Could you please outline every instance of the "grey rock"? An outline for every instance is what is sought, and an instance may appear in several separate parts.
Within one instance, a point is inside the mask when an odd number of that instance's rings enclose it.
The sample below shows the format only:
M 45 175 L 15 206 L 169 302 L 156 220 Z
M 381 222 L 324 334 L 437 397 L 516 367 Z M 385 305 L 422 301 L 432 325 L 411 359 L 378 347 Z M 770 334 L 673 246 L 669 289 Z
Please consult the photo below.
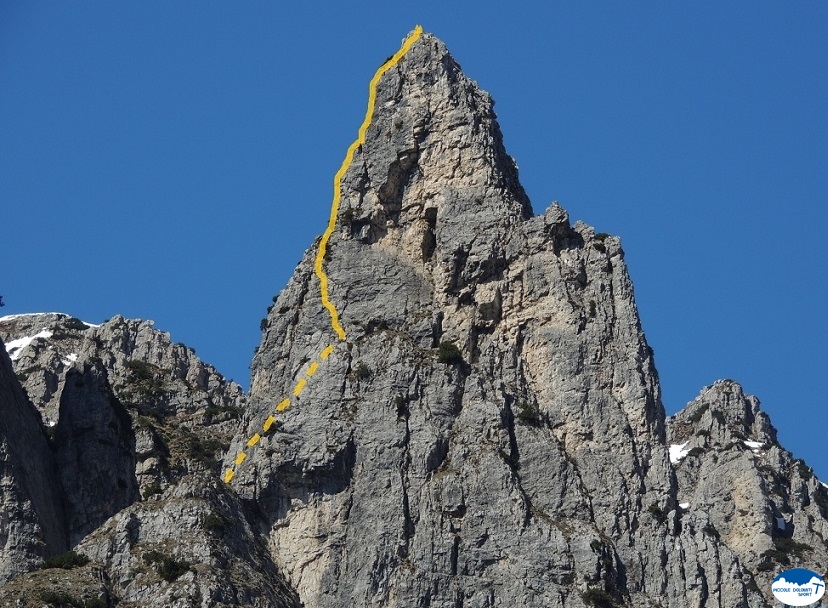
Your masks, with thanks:
M 578 222 L 574 227 L 558 204 L 534 218 L 511 158 L 505 153 L 490 98 L 467 79 L 439 41 L 425 34 L 379 82 L 375 112 L 367 138 L 344 177 L 340 222 L 328 245 L 330 291 L 349 337 L 340 344 L 319 301 L 319 286 L 311 271 L 317 248 L 310 248 L 268 317 L 265 334 L 252 366 L 251 402 L 258 413 L 234 443 L 225 466 L 275 405 L 288 395 L 328 343 L 337 347 L 281 419 L 282 425 L 255 450 L 235 478 L 239 493 L 276 515 L 269 538 L 305 605 L 338 606 L 352 599 L 359 605 L 440 606 L 582 605 L 581 593 L 595 587 L 627 600 L 668 592 L 665 565 L 675 541 L 669 524 L 646 515 L 650 504 L 667 513 L 676 511 L 676 486 L 665 446 L 664 414 L 651 352 L 642 333 L 619 241 Z M 462 352 L 462 363 L 441 363 L 434 348 L 449 340 Z M 683 585 L 670 591 L 676 601 L 686 593 Z
M 29 402 L 16 377 L 4 344 L 0 340 L 0 585 L 39 565 L 46 556 L 64 551 L 67 547 L 61 497 L 57 491 L 58 483 L 51 461 L 51 456 L 41 425 L 38 413 Z
M 237 384 L 225 381 L 216 370 L 200 361 L 191 349 L 171 342 L 169 336 L 152 328 L 152 322 L 114 318 L 98 326 L 86 326 L 64 314 L 14 316 L 0 320 L 3 335 L 23 346 L 13 351 L 18 374 L 38 398 L 35 404 L 47 420 L 41 429 L 38 411 L 27 402 L 19 384 L 16 389 L 27 408 L 43 448 L 36 461 L 53 475 L 36 487 L 53 489 L 62 544 L 32 548 L 33 557 L 21 562 L 18 553 L 9 553 L 20 562 L 6 578 L 28 571 L 70 547 L 93 560 L 90 565 L 74 570 L 65 580 L 48 571 L 29 573 L 0 590 L 0 605 L 28 605 L 44 590 L 67 594 L 77 601 L 95 596 L 126 607 L 219 606 L 294 607 L 299 601 L 274 562 L 259 531 L 261 514 L 246 507 L 220 480 L 219 458 L 246 407 L 246 397 Z M 54 391 L 44 390 L 51 377 L 57 378 Z M 34 539 L 43 534 L 27 531 L 22 538 Z M 9 383 L 18 383 L 9 366 Z M 46 447 L 45 430 L 50 437 L 51 450 Z M 41 338 L 20 341 L 40 333 Z
M 57 313 L 0 318 L 0 336 L 12 345 L 0 386 L 3 407 L 18 416 L 0 438 L 0 456 L 7 472 L 0 512 L 14 524 L 0 555 L 7 580 L 70 545 L 92 561 L 66 575 L 29 572 L 0 587 L 0 605 L 28 606 L 43 582 L 122 606 L 217 606 L 458 608 L 625 606 L 686 608 L 771 606 L 770 580 L 781 568 L 800 564 L 822 572 L 828 564 L 828 493 L 810 469 L 778 445 L 775 431 L 756 400 L 731 381 L 716 382 L 676 416 L 665 418 L 653 354 L 643 334 L 620 240 L 575 221 L 556 202 L 535 216 L 502 140 L 490 96 L 468 79 L 440 41 L 426 33 L 380 78 L 370 127 L 341 181 L 342 197 L 323 265 L 346 338 L 335 333 L 313 268 L 322 243 L 314 242 L 269 310 L 254 360 L 249 396 L 149 322 L 116 317 L 96 327 Z M 29 461 L 36 463 L 35 484 L 19 471 Z M 38 410 L 53 451 L 39 429 Z
M 763 601 L 770 606 L 774 601 L 769 592 L 774 575 L 789 567 L 804 567 L 823 573 L 828 565 L 828 491 L 803 461 L 796 460 L 778 444 L 775 430 L 756 397 L 745 395 L 741 386 L 731 380 L 721 380 L 704 389 L 698 397 L 679 413 L 668 419 L 668 442 L 682 446 L 687 454 L 676 463 L 679 501 L 686 506 L 683 519 L 714 539 L 721 550 L 727 548 L 755 583 L 749 586 L 763 592 Z M 765 606 L 755 594 L 750 606 Z
M 61 396 L 59 421 L 55 428 L 55 462 L 65 498 L 67 523 L 70 544 L 74 546 L 111 516 L 140 499 L 136 470 L 135 437 L 130 416 L 126 409 L 116 398 L 109 384 L 106 371 L 100 362 L 84 365 L 83 371 L 72 369 L 66 374 Z

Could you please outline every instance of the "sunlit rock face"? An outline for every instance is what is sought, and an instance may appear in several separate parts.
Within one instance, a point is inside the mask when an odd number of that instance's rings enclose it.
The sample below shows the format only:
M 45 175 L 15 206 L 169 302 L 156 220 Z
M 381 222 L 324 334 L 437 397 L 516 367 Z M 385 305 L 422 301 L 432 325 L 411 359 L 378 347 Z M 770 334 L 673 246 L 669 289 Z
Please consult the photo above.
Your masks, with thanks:
M 491 97 L 465 76 L 442 42 L 424 33 L 381 75 L 364 139 L 343 172 L 332 233 L 309 248 L 262 323 L 263 336 L 252 363 L 249 395 L 148 322 L 115 317 L 97 326 L 57 313 L 0 318 L 0 334 L 8 354 L 0 356 L 0 463 L 2 467 L 0 570 L 0 605 L 41 606 L 44 587 L 101 605 L 156 607 L 213 606 L 466 608 L 615 606 L 677 608 L 772 606 L 770 580 L 786 567 L 803 566 L 823 573 L 827 565 L 828 493 L 807 467 L 778 445 L 775 431 L 757 401 L 732 380 L 713 383 L 678 415 L 665 419 L 653 354 L 642 331 L 620 241 L 570 217 L 556 202 L 535 215 L 503 143 Z M 42 560 L 71 548 L 92 560 L 67 571 L 36 570 Z M 340 336 L 323 301 L 322 275 L 345 336 Z

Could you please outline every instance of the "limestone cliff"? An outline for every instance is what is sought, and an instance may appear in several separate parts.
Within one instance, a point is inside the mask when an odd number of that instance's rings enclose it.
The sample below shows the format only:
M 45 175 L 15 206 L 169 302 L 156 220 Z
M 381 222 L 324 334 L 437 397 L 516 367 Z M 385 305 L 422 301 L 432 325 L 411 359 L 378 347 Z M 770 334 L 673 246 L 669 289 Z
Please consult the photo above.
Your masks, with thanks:
M 3 407 L 19 419 L 5 436 L 27 433 L 31 441 L 3 438 L 4 514 L 19 528 L 0 553 L 6 585 L 0 587 L 0 605 L 42 606 L 50 590 L 101 606 L 389 606 L 422 608 L 541 606 L 770 607 L 769 581 L 789 564 L 824 572 L 828 564 L 828 493 L 807 466 L 782 449 L 759 403 L 731 381 L 716 382 L 677 416 L 665 418 L 653 354 L 643 334 L 619 239 L 571 219 L 557 203 L 535 215 L 503 143 L 490 96 L 464 75 L 441 41 L 425 33 L 386 63 L 373 89 L 373 110 L 342 174 L 330 232 L 309 248 L 270 309 L 253 363 L 249 396 L 147 322 L 115 318 L 97 327 L 58 313 L 0 318 L 0 335 L 13 359 L 15 377 L 1 360 Z M 22 573 L 69 547 L 92 560 L 58 576 L 51 570 Z M 53 495 L 17 472 L 21 462 L 32 461 Z
M 64 521 L 61 497 L 57 491 L 57 481 L 54 469 L 50 465 L 50 454 L 37 411 L 32 407 L 18 382 L 5 349 L 1 349 L 0 356 L 0 584 L 39 565 L 45 557 L 64 551 L 69 548 Z
M 153 329 L 152 323 L 116 317 L 97 327 L 59 313 L 0 318 L 0 334 L 14 359 L 16 373 L 4 373 L 3 407 L 31 420 L 26 428 L 15 420 L 6 459 L 9 468 L 20 460 L 39 476 L 19 479 L 9 474 L 2 501 L 17 510 L 5 532 L 15 542 L 0 553 L 4 580 L 42 565 L 47 557 L 60 557 L 69 547 L 92 562 L 62 559 L 58 563 L 78 566 L 70 571 L 34 571 L 0 588 L 0 606 L 42 606 L 49 598 L 59 605 L 141 607 L 229 606 L 285 607 L 298 605 L 298 599 L 276 567 L 257 528 L 257 512 L 245 508 L 233 491 L 220 481 L 218 462 L 246 407 L 246 398 L 239 386 L 225 381 L 212 367 L 204 364 L 186 346 L 171 343 L 168 335 Z M 42 540 L 54 528 L 57 538 L 50 546 Z M 27 403 L 20 381 L 35 403 Z M 36 492 L 55 492 L 46 500 Z M 42 502 L 58 512 L 43 511 Z M 7 395 L 18 397 L 7 405 Z

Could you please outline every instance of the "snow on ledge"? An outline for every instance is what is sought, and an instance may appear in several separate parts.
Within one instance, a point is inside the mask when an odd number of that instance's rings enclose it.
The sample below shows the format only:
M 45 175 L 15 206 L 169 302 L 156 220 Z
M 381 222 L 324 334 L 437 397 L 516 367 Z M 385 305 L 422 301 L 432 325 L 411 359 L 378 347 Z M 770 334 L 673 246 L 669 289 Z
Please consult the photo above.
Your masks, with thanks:
M 745 440 L 743 441 L 744 445 L 753 450 L 756 450 L 762 448 L 764 444 L 761 442 L 751 441 Z
M 686 446 L 688 442 L 681 444 L 671 444 L 669 447 L 669 453 L 670 461 L 673 465 L 679 462 L 688 455 L 690 450 L 685 450 L 685 446 Z
M 33 336 L 28 336 L 10 341 L 5 344 L 6 350 L 9 355 L 11 360 L 15 360 L 19 357 L 23 350 L 27 346 L 36 339 L 41 338 L 48 339 L 54 334 L 45 328 Z
M 683 510 L 688 510 L 690 506 L 690 503 L 686 502 L 684 503 L 679 503 L 679 507 Z

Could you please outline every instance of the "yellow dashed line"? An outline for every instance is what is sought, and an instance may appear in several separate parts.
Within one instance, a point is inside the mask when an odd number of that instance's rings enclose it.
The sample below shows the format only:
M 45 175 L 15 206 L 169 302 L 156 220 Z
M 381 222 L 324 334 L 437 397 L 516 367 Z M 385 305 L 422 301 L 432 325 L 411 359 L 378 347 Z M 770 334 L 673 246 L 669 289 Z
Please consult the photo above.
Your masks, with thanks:
M 337 309 L 329 299 L 328 278 L 323 268 L 329 240 L 335 229 L 341 198 L 341 180 L 351 165 L 355 152 L 363 143 L 375 109 L 377 84 L 384 73 L 394 67 L 422 34 L 422 27 L 418 25 L 413 32 L 404 42 L 402 46 L 389 60 L 378 69 L 369 84 L 369 99 L 365 118 L 359 129 L 357 139 L 349 147 L 342 165 L 334 177 L 334 195 L 328 225 L 321 238 L 314 266 L 315 273 L 320 280 L 321 302 L 331 315 L 331 326 L 341 341 L 346 340 L 346 334 L 339 321 Z M 293 390 L 293 395 L 298 397 L 307 384 L 307 379 L 312 377 L 319 368 L 319 363 L 313 360 L 306 372 L 306 377 L 299 380 Z M 325 362 L 334 350 L 334 345 L 329 345 L 321 351 L 319 358 Z M 266 433 L 277 420 L 270 414 L 263 424 L 263 429 Z M 247 442 L 247 447 L 254 447 L 261 440 L 261 435 L 257 432 Z M 227 468 L 224 477 L 224 482 L 229 484 L 235 476 L 234 468 Z M 276 412 L 282 412 L 290 406 L 290 400 L 285 398 L 275 408 Z M 234 462 L 237 468 L 248 457 L 243 450 L 236 457 Z
M 364 143 L 366 133 L 371 121 L 376 101 L 376 90 L 378 82 L 384 73 L 396 65 L 422 33 L 422 27 L 418 25 L 413 32 L 404 42 L 401 48 L 384 64 L 377 71 L 369 84 L 369 99 L 365 118 L 358 132 L 358 138 L 349 146 L 343 163 L 333 180 L 334 196 L 328 225 L 321 239 L 314 267 L 316 274 L 320 280 L 322 305 L 330 312 L 332 326 L 341 340 L 345 340 L 346 334 L 339 322 L 337 310 L 329 298 L 328 287 L 328 278 L 323 268 L 324 259 L 328 242 L 335 229 L 341 197 L 341 180 L 353 161 L 353 156 L 357 149 Z
M 298 381 L 298 382 L 295 388 L 294 389 L 293 394 L 298 397 L 304 389 L 306 385 L 307 381 L 304 377 Z

